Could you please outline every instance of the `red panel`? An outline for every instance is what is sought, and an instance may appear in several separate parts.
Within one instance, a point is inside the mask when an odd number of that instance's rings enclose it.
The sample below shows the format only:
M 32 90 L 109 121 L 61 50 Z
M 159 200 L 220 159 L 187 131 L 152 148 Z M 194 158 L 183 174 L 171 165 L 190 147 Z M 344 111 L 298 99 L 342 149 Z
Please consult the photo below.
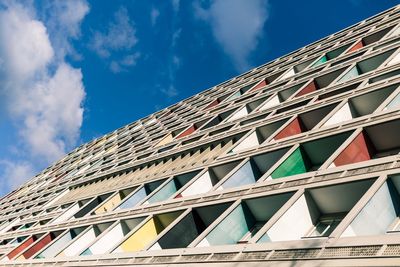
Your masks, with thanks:
M 353 46 L 353 47 L 349 49 L 348 53 L 354 52 L 355 51 L 363 47 L 364 46 L 362 40 L 361 40 L 354 45 Z
M 253 91 L 254 91 L 259 89 L 267 85 L 267 81 L 265 80 L 262 81 L 255 86 L 255 87 L 250 90 Z
M 367 143 L 365 137 L 363 133 L 360 133 L 339 155 L 334 161 L 334 165 L 338 166 L 370 160 L 371 158 L 367 145 Z
M 302 133 L 302 130 L 301 123 L 298 117 L 297 117 L 290 123 L 281 131 L 273 138 L 276 140 L 281 139 L 287 137 L 301 133 Z
M 10 259 L 12 259 L 21 252 L 33 243 L 34 243 L 36 239 L 33 236 L 29 238 L 13 250 L 6 256 Z
M 177 138 L 181 138 L 189 135 L 193 133 L 196 129 L 196 128 L 193 124 L 192 126 L 179 135 L 178 134 Z
M 296 97 L 300 96 L 316 91 L 318 89 L 317 85 L 313 79 L 309 84 L 302 89 L 296 96 Z
M 217 99 L 213 101 L 204 109 L 208 109 L 219 104 L 219 100 Z
M 178 195 L 173 198 L 181 198 L 182 196 L 183 195 L 179 194 Z
M 52 241 L 53 239 L 51 236 L 51 234 L 48 234 L 45 236 L 30 248 L 26 251 L 23 254 L 23 256 L 26 258 L 24 259 L 28 259 L 31 257 L 40 250 Z

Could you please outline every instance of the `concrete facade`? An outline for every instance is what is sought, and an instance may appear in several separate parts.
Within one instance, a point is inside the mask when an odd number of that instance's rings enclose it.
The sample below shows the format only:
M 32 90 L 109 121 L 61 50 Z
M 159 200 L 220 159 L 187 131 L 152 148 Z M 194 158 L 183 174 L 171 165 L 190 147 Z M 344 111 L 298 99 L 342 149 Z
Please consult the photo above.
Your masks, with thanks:
M 400 5 L 372 17 L 153 114 L 79 147 L 20 187 L 0 200 L 0 266 L 126 266 L 136 265 L 155 266 L 266 266 L 400 266 Z

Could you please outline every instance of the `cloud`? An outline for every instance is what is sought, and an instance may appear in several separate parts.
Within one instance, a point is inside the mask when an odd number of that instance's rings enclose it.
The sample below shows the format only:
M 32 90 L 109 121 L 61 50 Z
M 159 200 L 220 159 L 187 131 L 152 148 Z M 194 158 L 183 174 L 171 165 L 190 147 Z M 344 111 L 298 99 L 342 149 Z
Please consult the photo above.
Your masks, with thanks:
M 168 87 L 159 87 L 160 92 L 169 98 L 177 97 L 175 96 L 179 95 L 179 92 L 174 85 L 176 77 L 176 74 L 177 70 L 181 67 L 182 63 L 181 59 L 178 55 L 177 51 L 175 51 L 176 49 L 177 43 L 180 38 L 182 32 L 182 28 L 177 28 L 179 29 L 175 29 L 172 35 L 171 40 L 170 48 L 171 52 L 170 51 L 171 56 L 168 58 L 168 62 L 166 67 L 167 69 L 167 73 L 168 77 L 167 77 L 169 85 L 166 86 Z
M 242 71 L 250 67 L 249 56 L 251 52 L 255 49 L 262 34 L 263 27 L 268 17 L 267 8 L 267 1 L 259 0 L 233 0 L 229 1 L 219 0 L 210 1 L 210 6 L 207 8 L 203 7 L 200 2 L 195 2 L 193 6 L 196 17 L 204 21 L 210 25 L 215 39 L 220 44 L 223 49 L 232 59 L 235 66 L 238 70 Z
M 83 19 L 89 12 L 90 7 L 86 1 L 78 0 L 71 0 L 67 1 L 55 1 L 45 2 L 43 9 L 43 19 L 46 23 L 47 30 L 52 33 L 50 37 L 52 44 L 59 49 L 57 54 L 62 60 L 66 54 L 72 55 L 76 59 L 80 59 L 81 57 L 75 50 L 69 41 L 78 39 L 81 35 L 81 23 Z
M 105 32 L 95 31 L 89 46 L 98 56 L 104 59 L 108 59 L 111 58 L 113 52 L 119 52 L 119 54 L 124 54 L 118 59 L 112 59 L 110 63 L 110 70 L 115 73 L 120 72 L 121 68 L 124 64 L 123 62 L 127 56 L 136 54 L 131 49 L 137 44 L 138 40 L 136 36 L 136 29 L 134 23 L 129 17 L 127 9 L 123 7 L 121 7 L 114 13 L 113 20 L 109 22 Z M 135 60 L 135 64 L 131 64 L 132 67 L 137 63 Z
M 175 47 L 176 46 L 178 41 L 180 38 L 182 30 L 182 28 L 180 28 L 176 29 L 173 33 L 172 38 L 172 47 Z
M 178 95 L 178 92 L 176 88 L 172 85 L 168 86 L 170 87 L 165 88 L 161 88 L 160 91 L 168 97 L 170 98 L 174 97 Z
M 21 5 L 17 2 L 9 2 L 0 9 L 0 79 L 0 93 L 3 97 L 2 104 L 6 107 L 9 116 L 13 121 L 20 137 L 17 147 L 25 152 L 20 154 L 25 158 L 14 161 L 7 159 L 0 159 L 7 168 L 16 168 L 14 172 L 6 172 L 8 181 L 6 183 L 15 186 L 10 180 L 21 182 L 27 177 L 21 177 L 44 164 L 48 164 L 59 158 L 75 145 L 79 138 L 84 112 L 83 103 L 85 96 L 82 73 L 79 69 L 74 68 L 64 60 L 65 55 L 69 53 L 71 46 L 68 40 L 72 38 L 78 38 L 80 32 L 78 28 L 87 11 L 86 1 L 71 1 L 67 7 L 53 6 L 44 7 L 62 13 L 66 10 L 77 10 L 76 18 L 63 18 L 62 14 L 53 14 L 52 18 L 44 16 L 52 26 L 47 27 L 46 20 L 41 20 L 37 18 L 32 10 Z M 48 29 L 63 29 L 64 37 L 59 37 L 57 33 Z M 54 1 L 55 6 L 63 2 L 59 1 Z M 56 17 L 60 18 L 59 22 L 54 21 Z
M 44 157 L 48 163 L 59 158 L 66 152 L 66 149 L 74 145 L 79 136 L 79 130 L 82 124 L 83 114 L 82 102 L 85 96 L 84 87 L 82 81 L 82 74 L 80 70 L 76 69 L 65 63 L 61 63 L 57 69 L 53 76 L 46 76 L 40 80 L 30 81 L 28 90 L 18 89 L 13 96 L 11 111 L 20 118 L 23 126 L 20 130 L 21 135 L 28 144 L 33 155 Z
M 135 54 L 125 56 L 125 57 L 118 61 L 119 60 L 115 60 L 111 61 L 110 66 L 110 70 L 114 73 L 124 72 L 128 71 L 127 68 L 128 67 L 134 66 L 137 64 L 137 60 L 140 58 L 141 54 L 139 52 L 133 53 Z
M 172 0 L 172 4 L 173 10 L 175 13 L 179 11 L 180 5 L 180 0 Z
M 181 64 L 181 60 L 177 55 L 173 55 L 173 57 L 172 61 L 175 66 L 179 67 Z
M 6 185 L 3 184 L 1 189 L 4 190 L 7 188 L 11 188 L 15 189 L 22 183 L 35 175 L 35 171 L 30 162 L 23 161 L 19 162 L 15 162 L 7 160 L 0 160 L 1 171 L 2 170 L 0 177 L 1 181 L 5 181 Z M 2 194 L 6 194 L 8 192 L 3 190 Z
M 54 51 L 50 43 L 47 32 L 46 27 L 39 21 L 31 19 L 29 13 L 20 6 L 16 6 L 0 12 L 0 56 L 2 64 L 0 69 L 2 73 L 1 77 L 4 83 L 4 78 L 10 77 L 9 83 L 18 83 L 18 79 L 30 78 L 39 70 L 43 70 L 54 56 Z
M 150 15 L 151 22 L 152 26 L 155 26 L 156 23 L 160 14 L 159 10 L 153 7 L 152 7 Z

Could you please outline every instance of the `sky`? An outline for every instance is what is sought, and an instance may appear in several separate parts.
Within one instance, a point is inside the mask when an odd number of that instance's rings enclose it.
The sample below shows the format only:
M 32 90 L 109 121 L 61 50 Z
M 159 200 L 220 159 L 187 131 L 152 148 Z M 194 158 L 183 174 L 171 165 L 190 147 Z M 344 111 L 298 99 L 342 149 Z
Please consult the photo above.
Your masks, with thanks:
M 262 0 L 94 0 L 0 0 L 0 195 L 7 193 L 48 166 L 79 145 L 94 139 L 242 73 L 351 25 L 397 4 L 395 0 L 347 0 L 323 1 L 319 0 L 297 1 Z

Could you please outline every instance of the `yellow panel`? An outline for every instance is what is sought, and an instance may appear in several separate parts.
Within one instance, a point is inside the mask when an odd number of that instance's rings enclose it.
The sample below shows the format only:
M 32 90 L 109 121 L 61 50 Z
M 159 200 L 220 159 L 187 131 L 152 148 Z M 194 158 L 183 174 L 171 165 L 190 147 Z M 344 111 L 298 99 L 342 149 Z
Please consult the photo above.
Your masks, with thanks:
M 19 257 L 14 260 L 25 260 L 25 257 L 22 255 L 19 256 Z
M 120 247 L 123 251 L 128 252 L 138 251 L 141 250 L 153 240 L 157 236 L 159 231 L 156 229 L 160 229 L 160 225 L 152 218 L 147 222 L 138 230 L 122 243 Z
M 121 203 L 121 198 L 119 193 L 117 193 L 117 194 L 107 201 L 93 212 L 96 214 L 99 214 L 107 212 L 113 210 L 114 208 L 115 207 Z
M 168 135 L 161 140 L 155 147 L 157 147 L 162 146 L 169 143 L 173 141 L 173 138 L 172 134 L 170 134 Z

